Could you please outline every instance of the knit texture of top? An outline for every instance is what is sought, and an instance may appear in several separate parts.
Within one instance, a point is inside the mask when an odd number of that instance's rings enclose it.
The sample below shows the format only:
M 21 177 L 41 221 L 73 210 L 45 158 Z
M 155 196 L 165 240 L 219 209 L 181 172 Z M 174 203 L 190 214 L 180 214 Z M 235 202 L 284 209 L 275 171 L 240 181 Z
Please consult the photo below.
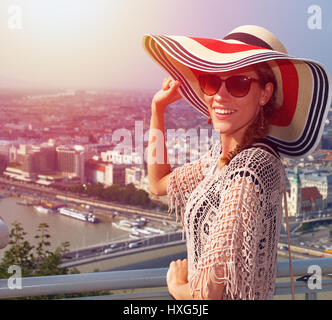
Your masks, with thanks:
M 277 269 L 277 246 L 279 239 L 282 216 L 282 196 L 285 189 L 285 171 L 279 158 L 260 147 L 252 147 L 242 151 L 234 157 L 228 165 L 219 170 L 217 166 L 221 151 L 221 146 L 218 140 L 209 151 L 200 159 L 194 162 L 186 164 L 173 170 L 168 180 L 167 191 L 169 202 L 169 213 L 175 208 L 177 218 L 179 209 L 186 237 L 188 265 L 188 281 L 192 297 L 195 289 L 200 291 L 200 297 L 205 298 L 215 299 L 215 288 L 220 284 L 224 285 L 222 299 L 273 299 Z

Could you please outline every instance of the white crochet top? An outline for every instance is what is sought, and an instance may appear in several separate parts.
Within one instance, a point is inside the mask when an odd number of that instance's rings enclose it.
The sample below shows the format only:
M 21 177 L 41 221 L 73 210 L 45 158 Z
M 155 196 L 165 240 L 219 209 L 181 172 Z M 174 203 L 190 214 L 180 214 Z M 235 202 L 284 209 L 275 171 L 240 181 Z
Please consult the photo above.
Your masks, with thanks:
M 186 164 L 173 170 L 169 178 L 167 189 L 170 213 L 175 208 L 177 218 L 179 208 L 186 238 L 188 257 L 188 278 L 191 295 L 198 286 L 202 298 L 213 298 L 213 292 L 212 287 L 214 283 L 224 283 L 222 299 L 273 299 L 277 266 L 277 246 L 279 239 L 282 216 L 282 198 L 285 187 L 285 171 L 279 158 L 260 147 L 252 147 L 244 150 L 235 156 L 228 165 L 219 170 L 217 166 L 221 151 L 220 141 L 217 141 L 209 151 L 200 159 L 194 162 Z

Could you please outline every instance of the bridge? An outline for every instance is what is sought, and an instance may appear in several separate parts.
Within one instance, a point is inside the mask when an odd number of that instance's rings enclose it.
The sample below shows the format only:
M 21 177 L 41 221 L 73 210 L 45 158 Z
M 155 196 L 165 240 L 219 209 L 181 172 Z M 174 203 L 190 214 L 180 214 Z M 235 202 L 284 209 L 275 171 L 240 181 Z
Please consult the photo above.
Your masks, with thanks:
M 186 247 L 185 240 L 182 239 L 182 231 L 169 232 L 169 233 L 144 237 L 137 239 L 127 239 L 119 241 L 115 241 L 83 248 L 79 250 L 75 250 L 67 253 L 63 256 L 62 264 L 59 266 L 63 268 L 80 267 L 79 270 L 89 271 L 95 268 L 113 269 L 135 261 L 144 261 L 147 256 L 155 258 L 159 257 L 160 258 L 174 254 L 186 252 Z M 147 254 L 150 250 L 152 254 Z
M 326 223 L 331 223 L 332 221 L 332 213 L 328 215 L 330 216 L 317 218 L 302 220 L 302 221 L 290 223 L 291 224 L 293 225 L 291 232 L 294 233 L 302 229 L 302 228 L 304 224 L 308 224 L 309 227 L 313 227 L 316 225 L 318 225 Z
M 131 268 L 137 269 L 145 266 L 157 265 L 163 267 L 173 260 L 186 258 L 186 242 L 182 238 L 182 232 L 171 232 L 167 234 L 145 237 L 138 240 L 128 239 L 121 241 L 114 241 L 96 246 L 91 246 L 67 253 L 60 267 L 65 268 L 77 267 L 82 272 L 91 272 L 96 269 L 101 271 L 118 270 L 128 270 Z M 332 257 L 332 255 L 319 250 L 307 247 L 290 245 L 293 259 L 307 259 L 319 257 Z M 278 256 L 288 258 L 288 250 L 283 249 L 288 246 L 281 241 L 278 245 Z M 131 246 L 139 242 L 138 246 Z

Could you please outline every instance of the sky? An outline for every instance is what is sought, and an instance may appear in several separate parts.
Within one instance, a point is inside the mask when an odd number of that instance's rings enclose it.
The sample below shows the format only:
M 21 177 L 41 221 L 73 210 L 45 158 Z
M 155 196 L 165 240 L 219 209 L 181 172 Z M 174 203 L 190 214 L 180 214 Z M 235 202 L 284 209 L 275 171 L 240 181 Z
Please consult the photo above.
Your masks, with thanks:
M 332 0 L 230 0 L 93 0 L 0 0 L 0 37 L 1 41 L 0 60 L 0 87 L 54 87 L 92 89 L 103 88 L 153 90 L 158 89 L 163 78 L 167 75 L 142 49 L 142 38 L 144 34 L 179 35 L 212 38 L 222 38 L 237 26 L 248 24 L 260 25 L 272 31 L 284 44 L 290 55 L 320 61 L 332 72 Z M 318 6 L 321 13 L 321 20 L 313 20 L 317 13 L 309 10 L 314 5 Z

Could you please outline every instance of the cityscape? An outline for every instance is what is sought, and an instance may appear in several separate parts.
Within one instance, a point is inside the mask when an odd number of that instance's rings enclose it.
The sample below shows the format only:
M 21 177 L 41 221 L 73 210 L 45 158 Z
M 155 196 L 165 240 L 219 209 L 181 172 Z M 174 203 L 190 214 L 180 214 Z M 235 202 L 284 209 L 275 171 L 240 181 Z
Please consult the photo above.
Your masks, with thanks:
M 106 186 L 116 183 L 122 186 L 132 183 L 137 187 L 148 192 L 147 171 L 146 160 L 142 151 L 146 150 L 148 134 L 152 94 L 143 92 L 91 92 L 81 90 L 77 91 L 46 95 L 5 97 L 1 99 L 2 128 L 0 132 L 0 139 L 2 143 L 0 151 L 2 174 L 8 178 L 45 185 L 65 182 L 66 186 L 81 184 L 100 183 Z M 166 128 L 183 129 L 174 140 L 167 142 L 169 157 L 178 155 L 178 164 L 182 152 L 182 163 L 186 163 L 187 154 L 191 153 L 190 158 L 198 159 L 200 154 L 207 151 L 210 145 L 209 129 L 204 118 L 192 110 L 188 105 L 171 106 L 166 113 Z M 193 150 L 190 139 L 186 144 L 186 129 L 192 128 L 205 130 L 205 134 L 200 143 L 204 143 L 203 150 L 197 150 L 192 157 Z M 135 139 L 135 145 L 130 149 L 135 152 L 121 154 L 121 150 L 115 150 L 123 131 L 132 135 Z M 192 120 L 188 123 L 185 113 L 190 114 Z M 134 142 L 129 140 L 128 146 Z M 172 115 L 167 118 L 167 112 Z M 140 132 L 136 132 L 139 126 Z
M 168 206 L 168 196 L 155 196 L 149 190 L 146 154 L 151 113 L 150 106 L 154 92 L 145 91 L 95 90 L 58 90 L 38 92 L 12 90 L 2 92 L 0 99 L 1 128 L 0 133 L 0 183 L 2 190 L 22 199 L 16 203 L 33 206 L 43 215 L 56 212 L 62 215 L 92 223 L 105 221 L 105 217 L 110 217 L 112 227 L 128 232 L 120 240 L 85 246 L 65 253 L 62 258 L 62 267 L 78 267 L 81 272 L 90 272 L 91 268 L 102 266 L 105 259 L 113 258 L 114 266 L 130 268 L 131 263 L 120 261 L 137 250 L 148 250 L 157 245 L 163 247 L 179 241 L 185 255 L 185 246 L 181 239 L 181 227 L 174 217 L 167 214 Z M 330 223 L 332 216 L 332 110 L 330 109 L 321 142 L 315 152 L 303 159 L 283 159 L 287 177 L 287 205 L 290 218 L 291 242 L 299 251 L 295 251 L 295 257 L 308 258 L 319 256 L 328 256 L 332 240 L 332 227 Z M 168 107 L 165 113 L 165 134 L 169 163 L 174 167 L 199 159 L 212 145 L 218 137 L 203 115 L 199 114 L 184 101 L 180 101 Z M 125 188 L 132 185 L 140 192 L 141 201 L 133 202 L 123 200 L 110 202 L 98 193 L 113 187 Z M 287 244 L 285 224 L 283 224 L 279 246 L 279 256 L 286 255 Z M 170 255 L 156 259 L 167 264 Z M 90 267 L 83 267 L 89 263 Z
M 99 91 L 75 90 L 48 94 L 32 94 L 20 92 L 4 92 L 0 97 L 1 128 L 0 133 L 0 158 L 1 174 L 6 178 L 49 186 L 54 184 L 70 186 L 102 183 L 105 187 L 116 183 L 122 186 L 132 183 L 139 189 L 148 191 L 146 152 L 151 111 L 150 108 L 153 92 Z M 332 208 L 332 114 L 330 110 L 320 145 L 315 152 L 304 159 L 297 160 L 283 159 L 288 179 L 288 203 L 290 215 L 299 218 L 316 215 L 327 215 Z M 206 118 L 182 101 L 169 107 L 165 115 L 165 130 L 176 129 L 176 140 L 167 139 L 168 159 L 179 157 L 173 164 L 177 165 L 199 159 L 210 147 L 216 137 L 215 133 L 207 123 Z M 197 140 L 188 135 L 193 128 L 199 133 L 199 146 L 197 149 Z M 122 137 L 123 143 L 131 146 L 129 154 L 125 148 L 117 148 Z M 123 132 L 131 134 L 131 139 L 126 141 Z

